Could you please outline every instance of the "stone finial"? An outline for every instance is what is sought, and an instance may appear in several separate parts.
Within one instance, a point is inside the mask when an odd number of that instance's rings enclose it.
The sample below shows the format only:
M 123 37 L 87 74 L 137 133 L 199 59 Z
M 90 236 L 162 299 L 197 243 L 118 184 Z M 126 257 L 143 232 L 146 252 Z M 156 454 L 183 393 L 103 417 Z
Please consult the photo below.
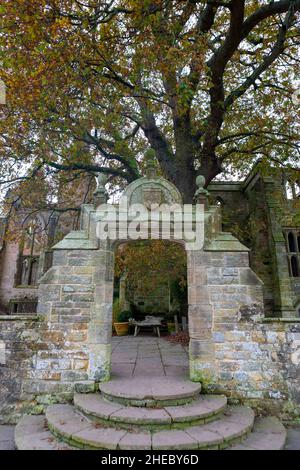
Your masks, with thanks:
M 197 189 L 195 193 L 194 199 L 196 203 L 200 204 L 204 204 L 206 208 L 208 205 L 208 201 L 209 193 L 204 187 L 206 180 L 204 176 L 203 175 L 199 175 L 196 179 L 196 183 Z
M 149 149 L 145 154 L 146 166 L 146 177 L 149 179 L 155 179 L 157 176 L 157 172 L 155 162 L 155 152 L 153 149 Z
M 97 176 L 95 176 L 96 179 L 97 189 L 100 188 L 102 189 L 103 187 L 105 190 L 105 186 L 107 182 L 107 175 L 103 173 L 98 173 Z
M 153 179 L 157 178 L 157 171 L 154 163 L 152 162 L 148 162 L 146 168 L 146 175 L 147 179 Z
M 96 207 L 107 202 L 107 193 L 105 187 L 106 182 L 107 184 L 107 177 L 104 173 L 100 173 L 95 176 L 96 180 L 96 184 L 97 186 L 95 191 L 93 194 L 93 200 L 95 207 Z

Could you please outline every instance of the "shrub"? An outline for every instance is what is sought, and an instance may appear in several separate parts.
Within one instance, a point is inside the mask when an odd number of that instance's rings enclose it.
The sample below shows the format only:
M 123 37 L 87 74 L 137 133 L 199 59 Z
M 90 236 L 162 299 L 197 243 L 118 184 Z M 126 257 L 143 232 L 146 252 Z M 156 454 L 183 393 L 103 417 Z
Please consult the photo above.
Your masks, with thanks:
M 119 302 L 119 298 L 116 298 L 113 303 L 113 322 L 117 322 L 120 314 L 121 312 L 120 304 Z
M 118 322 L 122 323 L 127 322 L 128 322 L 131 317 L 132 319 L 132 315 L 131 311 L 125 310 L 121 312 L 120 311 L 118 318 Z

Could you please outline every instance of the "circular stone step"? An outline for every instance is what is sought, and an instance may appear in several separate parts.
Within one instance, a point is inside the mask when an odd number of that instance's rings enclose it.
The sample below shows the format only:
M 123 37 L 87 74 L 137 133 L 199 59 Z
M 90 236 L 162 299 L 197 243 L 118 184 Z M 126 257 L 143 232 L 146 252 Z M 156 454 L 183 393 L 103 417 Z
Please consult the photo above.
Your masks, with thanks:
M 74 407 L 67 405 L 50 405 L 46 411 L 46 417 L 49 428 L 55 436 L 81 449 L 105 449 L 109 450 L 124 449 L 146 450 L 151 449 L 151 434 L 142 432 L 135 433 L 110 427 L 106 427 L 99 425 L 76 412 Z
M 148 379 L 148 378 L 113 379 L 108 382 L 100 383 L 99 388 L 104 397 L 111 401 L 127 405 L 149 407 L 175 405 L 185 404 L 191 402 L 194 398 L 200 394 L 201 388 L 201 384 L 188 381 L 182 379 L 157 377 L 159 378 Z
M 254 413 L 251 409 L 243 406 L 229 407 L 224 415 L 212 423 L 188 427 L 184 429 L 165 430 L 151 433 L 143 431 L 137 432 L 133 430 L 129 431 L 112 427 L 102 426 L 82 416 L 71 405 L 52 405 L 47 408 L 46 415 L 48 425 L 53 434 L 73 446 L 85 449 L 133 449 L 140 450 L 151 449 L 156 450 L 211 449 L 215 448 L 222 449 L 228 447 L 234 442 L 247 436 L 253 427 Z
M 22 418 L 16 426 L 15 431 L 15 443 L 17 450 L 73 450 L 75 449 L 64 442 L 58 442 L 48 429 L 46 419 L 44 415 L 35 416 L 27 415 Z
M 179 406 L 170 406 L 159 408 L 134 407 L 108 401 L 99 394 L 75 394 L 74 399 L 74 403 L 75 407 L 96 421 L 112 425 L 115 423 L 119 426 L 126 429 L 134 427 L 154 430 L 158 428 L 170 428 L 178 426 L 182 427 L 184 423 L 187 425 L 209 422 L 216 418 L 225 409 L 227 402 L 226 397 L 220 396 L 209 396 L 201 395 L 193 400 L 192 403 Z
M 256 419 L 254 424 L 253 431 L 250 435 L 239 444 L 237 444 L 229 448 L 229 450 L 269 450 L 283 450 L 285 446 L 287 437 L 287 432 L 285 428 L 282 424 L 277 417 L 264 417 Z
M 152 450 L 171 450 L 176 449 L 180 450 L 197 449 L 226 449 L 231 443 L 241 439 L 250 433 L 254 422 L 254 413 L 252 409 L 242 406 L 236 406 L 227 408 L 226 414 L 219 419 L 211 423 L 195 426 L 191 426 L 183 430 L 177 430 L 161 431 L 153 434 L 152 439 Z
M 96 428 L 91 425 L 87 428 L 82 429 L 82 419 L 74 412 L 79 427 L 75 429 L 76 422 L 73 416 L 73 430 L 69 429 L 69 435 L 62 429 L 65 425 L 63 420 L 68 416 L 70 418 L 70 413 L 66 411 L 65 407 L 70 405 L 63 405 L 63 409 L 59 408 L 57 413 L 49 412 L 53 427 L 56 428 L 56 435 L 63 431 L 65 440 L 72 440 L 72 431 L 76 444 L 76 448 L 99 448 L 103 448 L 112 449 L 111 445 L 108 441 L 112 438 L 115 448 L 125 450 L 150 450 L 156 445 L 159 437 L 163 439 L 164 449 L 186 446 L 193 448 L 222 448 L 226 447 L 230 450 L 280 450 L 284 448 L 286 439 L 286 430 L 277 418 L 273 417 L 261 418 L 256 419 L 252 433 L 241 442 L 230 447 L 232 443 L 224 440 L 225 436 L 224 428 L 220 428 L 220 434 L 208 427 L 209 425 L 191 427 L 186 431 L 173 430 L 163 434 L 159 433 L 153 434 L 154 438 L 148 433 L 122 432 L 111 429 Z M 17 450 L 73 450 L 74 448 L 58 440 L 48 429 L 45 416 L 24 416 L 19 422 L 15 430 L 15 439 Z M 245 414 L 241 413 L 242 418 L 245 425 Z M 235 419 L 239 419 L 239 413 L 235 415 Z M 61 413 L 61 420 L 57 417 Z

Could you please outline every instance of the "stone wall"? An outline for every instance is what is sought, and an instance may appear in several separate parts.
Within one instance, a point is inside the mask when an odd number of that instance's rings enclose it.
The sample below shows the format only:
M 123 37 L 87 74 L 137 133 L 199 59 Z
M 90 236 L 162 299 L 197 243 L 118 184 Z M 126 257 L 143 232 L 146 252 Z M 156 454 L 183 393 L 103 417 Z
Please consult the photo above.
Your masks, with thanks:
M 242 309 L 232 316 L 230 322 L 215 321 L 212 330 L 212 345 L 215 354 L 214 367 L 216 380 L 212 382 L 204 382 L 204 391 L 226 394 L 232 402 L 241 401 L 255 407 L 258 411 L 278 414 L 287 419 L 300 418 L 300 323 L 281 320 L 261 321 L 255 309 L 251 311 Z M 27 315 L 21 316 L 0 317 L 0 423 L 16 422 L 22 413 L 41 413 L 49 403 L 70 401 L 73 396 L 75 383 L 87 375 L 87 357 L 81 352 L 88 333 L 85 324 L 74 323 L 71 330 L 65 332 L 63 328 L 51 327 L 45 322 Z
M 130 280 L 127 281 L 127 295 L 126 300 L 137 309 L 136 310 L 142 314 L 147 314 L 156 315 L 169 313 L 170 309 L 170 287 L 168 281 L 162 279 L 154 273 L 150 273 L 146 281 L 142 278 L 136 281 Z M 146 289 L 144 285 L 149 286 L 149 279 L 151 276 L 151 288 Z
M 25 320 L 26 316 L 20 316 L 17 322 L 13 316 L 0 316 L 0 344 L 5 344 L 6 362 L 1 368 L 1 380 L 5 385 L 1 395 L 2 409 L 0 413 L 4 420 L 10 419 L 15 420 L 21 411 L 41 412 L 48 403 L 71 401 L 76 387 L 83 387 L 89 391 L 94 390 L 95 383 L 109 378 L 112 322 L 112 274 L 110 270 L 112 258 L 108 251 L 87 249 L 88 250 L 54 250 L 53 265 L 43 277 L 39 287 L 38 321 Z M 16 403 L 16 409 L 12 403 Z
M 269 317 L 278 317 L 293 318 L 297 315 L 295 306 L 300 302 L 300 283 L 290 276 L 288 264 L 285 238 L 283 232 L 288 227 L 294 228 L 299 227 L 300 219 L 300 199 L 296 198 L 292 200 L 287 199 L 283 182 L 283 176 L 281 172 L 275 169 L 268 171 L 268 176 L 260 173 L 257 167 L 243 183 L 228 183 L 216 182 L 209 185 L 209 189 L 212 201 L 220 201 L 222 209 L 223 229 L 232 233 L 245 245 L 251 249 L 250 256 L 250 266 L 263 281 L 265 315 Z
M 0 317 L 0 358 L 5 359 L 1 371 L 4 386 L 1 390 L 2 420 L 15 419 L 22 411 L 41 412 L 44 406 L 52 402 L 64 402 L 72 399 L 75 387 L 86 387 L 93 391 L 96 383 L 110 379 L 114 252 L 117 246 L 108 241 L 99 240 L 96 236 L 96 227 L 99 216 L 93 206 L 83 206 L 81 217 L 81 230 L 71 232 L 60 242 L 53 247 L 53 265 L 42 278 L 39 287 L 38 322 L 26 317 L 21 319 Z M 204 390 L 226 394 L 233 400 L 250 401 L 259 407 L 275 408 L 277 412 L 288 409 L 296 416 L 300 402 L 299 392 L 300 384 L 299 364 L 300 324 L 283 322 L 263 323 L 263 299 L 262 282 L 249 266 L 249 250 L 230 233 L 222 232 L 220 208 L 211 206 L 205 210 L 205 241 L 203 251 L 187 251 L 187 259 L 191 380 L 202 382 Z M 284 266 L 283 236 L 273 218 L 269 239 L 270 245 L 275 247 L 274 267 Z M 288 314 L 290 298 L 287 286 L 288 279 L 284 276 L 277 283 L 279 290 L 278 305 L 285 306 Z M 143 181 L 129 186 L 131 198 L 143 196 Z M 165 200 L 176 201 L 173 186 L 168 193 L 168 183 L 164 182 Z M 268 182 L 267 201 L 270 207 L 274 187 L 273 182 Z M 160 183 L 151 180 L 145 182 L 155 189 Z
M 243 309 L 254 310 L 260 318 L 263 314 L 263 306 L 262 283 L 249 266 L 249 255 L 245 248 L 229 234 L 223 234 L 219 239 L 207 246 L 205 252 L 191 252 L 192 262 L 188 263 L 188 287 L 190 346 L 190 361 L 191 379 L 206 382 L 211 385 L 218 382 L 219 378 L 218 367 L 216 367 L 216 348 L 214 335 L 215 329 L 222 325 L 230 329 L 236 317 Z
M 265 314 L 272 317 L 274 310 L 274 292 L 276 284 L 277 268 L 273 261 L 272 249 L 274 248 L 270 239 L 270 229 L 268 217 L 268 209 L 265 194 L 265 187 L 262 179 L 259 178 L 249 186 L 248 184 L 245 189 L 244 184 L 232 183 L 214 183 L 209 186 L 212 199 L 222 201 L 222 221 L 224 230 L 231 232 L 246 246 L 250 249 L 250 266 L 263 282 L 264 304 Z
M 39 346 L 36 340 L 38 337 L 36 316 L 21 315 L 23 316 L 0 316 L 0 424 L 16 420 L 21 413 L 27 410 L 29 403 L 23 400 L 23 387 L 25 383 L 30 377 L 34 368 L 36 351 Z
M 105 380 L 109 378 L 109 364 L 111 347 L 110 343 L 112 328 L 112 309 L 113 279 L 110 270 L 112 262 L 107 263 L 108 258 L 112 258 L 108 251 L 100 250 L 54 250 L 53 265 L 40 282 L 38 313 L 43 316 L 49 327 L 49 334 L 52 334 L 55 346 L 49 354 L 45 352 L 42 358 L 38 358 L 37 369 L 44 370 L 35 378 L 42 381 L 45 374 L 53 372 L 52 362 L 56 363 L 55 372 L 58 380 L 68 388 L 68 382 L 81 382 L 89 379 L 95 381 Z
M 300 418 L 300 322 L 289 323 L 284 321 L 256 322 L 254 318 L 246 318 L 238 312 L 232 319 L 232 323 L 215 323 L 214 336 L 216 360 L 216 368 L 218 375 L 218 382 L 214 390 L 219 393 L 224 393 L 233 400 L 239 399 L 252 405 L 260 410 L 283 415 L 287 419 Z

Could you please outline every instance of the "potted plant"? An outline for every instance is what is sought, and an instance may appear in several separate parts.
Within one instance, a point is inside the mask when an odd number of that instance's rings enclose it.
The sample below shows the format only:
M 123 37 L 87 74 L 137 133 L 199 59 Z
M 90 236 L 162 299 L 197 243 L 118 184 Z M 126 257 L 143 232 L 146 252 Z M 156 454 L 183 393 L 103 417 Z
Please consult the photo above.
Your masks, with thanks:
M 132 318 L 132 314 L 131 311 L 121 311 L 118 316 L 117 321 L 118 322 L 114 322 L 114 327 L 117 334 L 117 336 L 121 336 L 128 335 L 129 327 L 130 322 L 128 321 Z
M 166 316 L 167 323 L 168 333 L 171 334 L 175 332 L 175 328 L 174 315 L 169 314 L 169 315 Z

